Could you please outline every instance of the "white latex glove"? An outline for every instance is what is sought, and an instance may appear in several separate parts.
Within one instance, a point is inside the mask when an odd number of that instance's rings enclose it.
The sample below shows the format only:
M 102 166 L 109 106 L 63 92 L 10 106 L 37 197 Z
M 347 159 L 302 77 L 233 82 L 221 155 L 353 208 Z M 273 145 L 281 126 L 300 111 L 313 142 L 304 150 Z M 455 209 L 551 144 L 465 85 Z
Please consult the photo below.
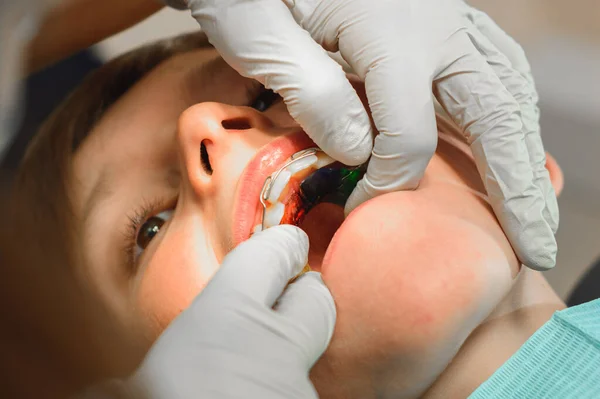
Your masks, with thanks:
M 416 188 L 436 147 L 437 139 L 432 92 L 454 121 L 464 129 L 496 215 L 521 262 L 537 271 L 554 267 L 557 249 L 554 235 L 558 222 L 558 208 L 545 165 L 545 157 L 537 121 L 537 96 L 522 49 L 484 15 L 469 7 L 461 0 L 172 0 L 167 2 L 187 5 L 207 36 L 226 61 L 242 75 L 256 79 L 283 97 L 290 113 L 321 148 L 339 161 L 352 165 L 364 162 L 373 151 L 366 176 L 361 180 L 346 205 L 347 213 L 366 200 L 386 192 Z M 375 125 L 380 132 L 373 143 L 367 115 L 340 66 L 329 58 L 325 50 L 338 51 L 364 82 Z
M 228 254 L 217 273 L 188 309 L 173 321 L 155 343 L 135 375 L 125 383 L 114 381 L 86 392 L 82 398 L 127 397 L 141 397 L 145 399 L 188 398 L 259 398 L 263 399 L 288 398 L 308 399 L 319 397 L 308 377 L 309 370 L 326 349 L 332 336 L 336 315 L 333 298 L 317 272 L 307 272 L 286 288 L 288 281 L 299 273 L 307 263 L 308 238 L 302 230 L 289 224 L 270 228 L 255 234 Z

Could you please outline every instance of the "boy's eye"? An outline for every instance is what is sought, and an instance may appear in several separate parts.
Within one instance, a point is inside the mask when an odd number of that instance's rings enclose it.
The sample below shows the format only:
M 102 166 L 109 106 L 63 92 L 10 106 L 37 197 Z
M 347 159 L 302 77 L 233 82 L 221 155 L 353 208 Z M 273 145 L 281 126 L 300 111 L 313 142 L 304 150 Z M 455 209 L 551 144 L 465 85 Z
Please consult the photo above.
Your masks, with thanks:
M 281 97 L 273 91 L 269 89 L 264 89 L 258 97 L 254 101 L 251 105 L 251 107 L 261 112 L 265 111 L 276 101 Z
M 136 240 L 137 248 L 136 252 L 140 253 L 147 248 L 151 241 L 159 232 L 161 228 L 172 216 L 174 210 L 167 210 L 149 218 L 140 228 Z

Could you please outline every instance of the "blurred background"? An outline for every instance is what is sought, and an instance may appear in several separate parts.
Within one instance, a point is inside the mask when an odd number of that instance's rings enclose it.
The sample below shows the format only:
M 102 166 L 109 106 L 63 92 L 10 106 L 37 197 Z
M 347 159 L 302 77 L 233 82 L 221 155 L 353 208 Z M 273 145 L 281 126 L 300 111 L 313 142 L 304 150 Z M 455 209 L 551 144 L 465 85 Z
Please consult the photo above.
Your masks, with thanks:
M 576 284 L 600 254 L 600 134 L 600 72 L 600 3 L 596 0 L 505 0 L 501 2 L 489 0 L 469 0 L 470 4 L 488 13 L 497 23 L 523 46 L 529 58 L 540 95 L 542 133 L 546 149 L 556 157 L 565 174 L 565 188 L 560 199 L 561 223 L 558 235 L 559 251 L 557 268 L 545 274 L 557 292 L 566 299 Z M 8 175 L 17 165 L 27 141 L 51 110 L 86 73 L 111 58 L 138 45 L 164 37 L 198 29 L 197 25 L 187 13 L 165 9 L 132 28 L 29 78 L 27 86 L 27 111 L 20 139 L 13 147 L 0 172 Z

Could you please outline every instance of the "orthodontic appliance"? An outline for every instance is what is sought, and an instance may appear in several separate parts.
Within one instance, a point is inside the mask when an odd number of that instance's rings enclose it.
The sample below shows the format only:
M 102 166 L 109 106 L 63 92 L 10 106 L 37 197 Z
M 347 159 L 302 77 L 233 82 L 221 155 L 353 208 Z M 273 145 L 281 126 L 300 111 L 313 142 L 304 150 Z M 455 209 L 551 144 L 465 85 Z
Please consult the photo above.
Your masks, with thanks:
M 294 154 L 281 168 L 266 179 L 260 194 L 260 201 L 263 207 L 262 223 L 254 227 L 254 233 L 279 224 L 286 224 L 299 225 L 310 210 L 320 203 L 326 202 L 344 206 L 351 193 L 366 171 L 366 163 L 355 167 L 346 166 L 325 154 L 321 149 L 315 147 L 300 151 Z M 311 270 L 307 264 L 300 274 Z

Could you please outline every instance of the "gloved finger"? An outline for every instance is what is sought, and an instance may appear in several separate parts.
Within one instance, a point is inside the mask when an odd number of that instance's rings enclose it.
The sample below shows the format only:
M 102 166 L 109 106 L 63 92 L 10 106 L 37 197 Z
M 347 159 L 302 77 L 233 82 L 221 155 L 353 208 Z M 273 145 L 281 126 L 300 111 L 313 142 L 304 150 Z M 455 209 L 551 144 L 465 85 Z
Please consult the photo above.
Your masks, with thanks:
M 363 202 L 378 195 L 389 192 L 416 188 L 425 171 L 427 165 L 434 153 L 437 143 L 437 134 L 434 109 L 431 93 L 431 80 L 422 68 L 410 59 L 400 57 L 383 60 L 368 71 L 365 78 L 365 86 L 374 122 L 379 132 L 375 139 L 372 155 L 366 173 L 350 196 L 345 206 L 346 215 Z
M 205 290 L 202 295 L 213 295 L 220 296 L 228 292 L 235 292 L 246 298 L 257 301 L 268 307 L 272 307 L 285 288 L 289 280 L 298 275 L 307 262 L 309 244 L 307 235 L 300 228 L 290 225 L 275 226 L 255 234 L 246 241 L 240 244 L 226 256 L 220 268 Z
M 431 90 L 430 72 L 423 67 L 422 58 L 414 52 L 414 40 L 405 40 L 410 31 L 410 27 L 398 27 L 397 22 L 390 13 L 394 8 L 384 3 L 381 8 L 374 9 L 364 0 L 337 3 L 319 2 L 304 0 L 285 0 L 297 22 L 310 33 L 315 40 L 331 51 L 340 50 L 340 56 L 365 83 L 366 92 L 373 119 L 379 133 L 375 140 L 366 175 L 358 184 L 345 205 L 346 215 L 363 202 L 380 194 L 401 189 L 414 189 L 418 184 L 435 149 L 437 136 Z M 372 28 L 381 24 L 385 28 L 384 32 Z
M 312 39 L 310 35 L 297 24 L 287 7 L 281 1 L 267 0 L 246 1 L 242 0 L 229 0 L 225 6 L 220 0 L 189 0 L 189 6 L 193 15 L 226 62 L 242 75 L 256 79 L 282 96 L 290 114 L 304 129 L 317 145 L 335 159 L 349 165 L 357 165 L 368 160 L 372 147 L 372 130 L 368 116 L 359 98 L 339 65 L 329 58 L 325 50 Z
M 541 136 L 539 122 L 538 95 L 533 80 L 530 67 L 522 48 L 484 13 L 469 7 L 471 11 L 468 16 L 477 29 L 473 29 L 473 38 L 479 51 L 496 73 L 504 85 L 520 105 L 525 141 L 528 149 L 534 175 L 534 182 L 541 190 L 545 198 L 544 217 L 556 234 L 559 218 L 559 212 L 557 200 L 548 172 L 545 166 L 546 158 Z
M 339 51 L 337 52 L 329 52 L 328 50 L 327 54 L 329 57 L 341 66 L 345 73 L 354 73 L 353 69 L 343 57 Z
M 339 49 L 341 57 L 364 82 L 373 120 L 379 132 L 375 140 L 366 175 L 358 184 L 345 205 L 346 214 L 365 201 L 383 193 L 403 189 L 414 189 L 418 184 L 435 149 L 437 138 L 431 88 L 430 70 L 424 67 L 423 55 L 419 53 L 420 48 L 408 36 L 412 34 L 411 27 L 397 25 L 397 19 L 390 13 L 396 9 L 389 3 L 382 3 L 380 7 L 372 8 L 366 0 L 335 3 L 300 0 L 283 0 L 289 5 L 294 17 L 312 36 L 319 43 L 332 52 Z M 382 26 L 382 30 L 373 30 L 373 26 Z
M 336 317 L 336 309 L 332 295 L 322 280 L 320 273 L 314 272 L 308 272 L 300 277 L 293 283 L 289 285 L 275 307 L 277 313 L 293 324 L 289 338 L 303 350 L 306 356 L 307 367 L 311 367 L 327 348 L 333 334 Z
M 444 49 L 443 59 L 453 60 L 437 72 L 434 79 L 434 92 L 439 101 L 457 125 L 463 128 L 471 147 L 480 175 L 485 186 L 492 206 L 519 259 L 527 266 L 536 270 L 546 270 L 555 266 L 556 243 L 552 229 L 544 217 L 545 198 L 540 188 L 535 185 L 531 162 L 523 131 L 519 105 L 475 47 L 466 33 L 461 31 L 449 38 Z

